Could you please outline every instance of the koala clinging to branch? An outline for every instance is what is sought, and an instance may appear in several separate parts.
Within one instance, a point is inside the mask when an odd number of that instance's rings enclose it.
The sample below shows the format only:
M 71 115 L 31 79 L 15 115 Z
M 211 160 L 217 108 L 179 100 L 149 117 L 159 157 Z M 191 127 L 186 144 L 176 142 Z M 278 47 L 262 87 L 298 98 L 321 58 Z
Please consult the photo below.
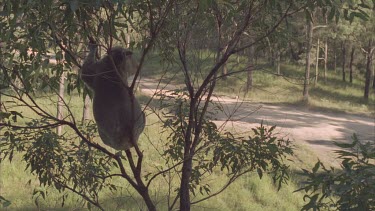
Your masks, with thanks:
M 94 93 L 93 104 L 93 114 L 98 127 L 99 134 L 103 142 L 107 145 L 117 150 L 126 150 L 132 147 L 137 143 L 139 136 L 142 132 L 145 126 L 145 115 L 142 110 L 140 105 L 127 84 L 127 80 L 128 74 L 132 74 L 136 68 L 132 66 L 136 63 L 132 57 L 132 52 L 126 49 L 119 47 L 112 48 L 107 56 L 96 62 L 95 55 L 97 49 L 97 45 L 89 44 L 89 53 L 81 69 L 81 78 Z

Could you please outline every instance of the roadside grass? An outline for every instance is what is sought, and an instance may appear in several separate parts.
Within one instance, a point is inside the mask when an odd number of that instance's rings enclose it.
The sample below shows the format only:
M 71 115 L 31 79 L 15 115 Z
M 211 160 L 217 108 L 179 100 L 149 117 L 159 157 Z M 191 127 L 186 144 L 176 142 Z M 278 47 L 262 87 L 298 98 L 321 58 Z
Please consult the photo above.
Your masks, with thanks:
M 246 175 L 239 179 L 223 193 L 206 201 L 193 206 L 193 210 L 275 210 L 275 208 L 282 210 L 300 210 L 303 204 L 303 192 L 293 193 L 294 190 L 298 189 L 301 179 L 298 173 L 302 167 L 307 168 L 311 167 L 316 161 L 314 154 L 307 149 L 303 149 L 303 156 L 299 157 L 291 157 L 290 159 L 295 161 L 287 161 L 291 167 L 291 178 L 288 184 L 284 184 L 279 192 L 277 187 L 272 181 L 271 176 L 265 174 L 260 181 L 257 174 L 253 173 Z M 4 210 L 87 210 L 86 206 L 83 199 L 71 193 L 65 201 L 64 207 L 61 207 L 63 193 L 60 193 L 52 188 L 47 188 L 48 194 L 44 200 L 42 197 L 32 198 L 32 194 L 35 188 L 39 187 L 37 177 L 30 174 L 29 170 L 25 170 L 26 164 L 22 159 L 22 153 L 15 153 L 12 162 L 5 160 L 0 163 L 0 194 L 12 202 L 11 206 Z M 165 162 L 159 155 L 157 150 L 163 150 L 165 145 L 166 135 L 162 133 L 161 125 L 155 114 L 148 113 L 147 118 L 147 126 L 144 133 L 139 140 L 140 147 L 144 152 L 145 156 L 144 163 L 144 172 L 155 172 L 157 168 L 166 167 Z M 106 210 L 145 210 L 146 208 L 141 199 L 124 179 L 116 178 L 111 180 L 117 187 L 117 191 L 113 192 L 106 190 L 101 191 L 101 200 Z M 168 184 L 164 177 L 159 177 L 151 187 L 151 195 L 156 202 L 158 210 L 167 210 L 167 202 Z M 70 96 L 66 96 L 66 100 L 69 104 L 78 121 L 82 114 L 83 98 L 77 95 Z M 213 188 L 219 188 L 224 185 L 226 181 L 222 172 L 214 172 L 208 180 L 203 180 Z M 50 100 L 56 101 L 53 96 L 37 98 L 37 102 L 42 104 L 44 108 L 51 111 L 55 111 L 54 104 Z M 16 108 L 18 112 L 22 112 L 25 117 L 34 118 L 37 117 L 28 110 L 24 108 Z M 148 99 L 144 96 L 140 96 L 141 102 L 145 103 Z M 178 184 L 178 177 L 176 174 L 173 184 Z M 198 192 L 193 201 L 202 197 Z M 100 142 L 98 136 L 94 141 Z M 311 158 L 305 160 L 308 154 Z M 34 203 L 38 201 L 38 206 Z
M 263 61 L 259 61 L 254 69 L 253 76 L 253 88 L 246 93 L 246 81 L 247 77 L 246 68 L 247 62 L 246 58 L 242 56 L 238 58 L 232 56 L 227 63 L 228 73 L 235 72 L 239 72 L 228 76 L 226 79 L 221 78 L 218 80 L 215 92 L 220 95 L 225 95 L 231 97 L 238 97 L 258 103 L 285 104 L 303 107 L 314 110 L 321 110 L 333 112 L 343 112 L 371 116 L 375 116 L 375 91 L 371 88 L 369 100 L 365 101 L 363 97 L 364 91 L 364 73 L 357 70 L 354 75 L 353 83 L 349 83 L 349 77 L 347 72 L 346 83 L 342 79 L 342 75 L 341 71 L 328 70 L 326 79 L 323 78 L 323 67 L 319 68 L 318 83 L 314 85 L 315 73 L 315 69 L 312 65 L 310 76 L 311 74 L 309 89 L 310 98 L 307 104 L 302 100 L 303 82 L 305 67 L 300 64 L 289 64 L 285 62 L 282 64 L 280 69 L 281 75 L 277 75 L 275 70 Z M 163 76 L 163 83 L 184 84 L 184 77 L 181 67 L 170 65 L 161 66 L 160 59 L 155 52 L 150 57 L 142 73 L 144 77 L 159 79 Z M 197 86 L 201 83 L 203 78 L 213 66 L 213 55 L 207 52 L 202 55 L 203 61 L 199 62 L 195 57 L 192 57 L 190 63 L 194 63 L 193 67 L 197 67 L 191 71 L 193 85 Z
M 362 99 L 364 82 L 362 73 L 356 75 L 353 84 L 342 81 L 340 72 L 336 73 L 329 70 L 326 83 L 320 76 L 318 85 L 310 84 L 310 102 L 306 105 L 301 102 L 304 69 L 302 66 L 282 64 L 281 69 L 282 76 L 275 75 L 273 70 L 266 66 L 254 71 L 254 85 L 252 90 L 246 93 L 244 89 L 246 82 L 246 72 L 230 75 L 226 80 L 219 80 L 217 86 L 217 94 L 235 97 L 238 96 L 257 103 L 288 104 L 298 106 L 305 106 L 310 109 L 314 109 L 337 112 L 346 112 L 367 115 L 375 115 L 375 97 L 373 93 L 367 103 Z M 193 210 L 300 210 L 303 204 L 303 192 L 292 193 L 298 188 L 300 183 L 303 179 L 299 174 L 301 168 L 311 169 L 317 160 L 316 155 L 307 147 L 303 145 L 295 145 L 295 155 L 287 161 L 290 166 L 290 181 L 277 192 L 277 186 L 273 184 L 270 176 L 265 174 L 260 181 L 256 173 L 249 174 L 239 179 L 223 193 L 206 201 L 193 206 Z M 31 175 L 29 170 L 25 170 L 26 165 L 22 160 L 22 153 L 17 153 L 11 163 L 7 160 L 2 161 L 0 165 L 0 194 L 11 201 L 13 205 L 5 210 L 87 210 L 83 199 L 71 193 L 65 202 L 65 206 L 61 209 L 62 194 L 51 188 L 47 188 L 48 194 L 45 200 L 41 196 L 37 199 L 39 207 L 35 205 L 35 201 L 32 197 L 33 190 L 38 187 L 38 182 L 35 176 Z M 165 167 L 165 161 L 161 159 L 156 149 L 162 150 L 165 144 L 165 136 L 162 132 L 158 118 L 150 112 L 147 116 L 147 126 L 144 133 L 140 138 L 140 148 L 145 150 L 144 172 L 155 172 L 156 168 Z M 101 194 L 102 203 L 107 210 L 134 210 L 147 209 L 140 198 L 124 179 L 115 178 L 111 181 L 118 187 L 116 193 L 104 189 Z M 180 70 L 177 74 L 175 70 L 179 68 L 171 65 L 160 66 L 160 58 L 156 55 L 151 55 L 144 69 L 143 76 L 156 79 L 163 75 L 163 82 L 171 82 L 177 84 L 182 84 L 184 78 Z M 154 182 L 151 195 L 156 202 L 158 210 L 167 210 L 167 200 L 168 186 L 164 177 L 160 177 Z M 82 95 L 65 96 L 68 103 L 77 120 L 81 120 L 83 103 Z M 56 112 L 55 103 L 57 99 L 54 95 L 39 97 L 38 101 L 46 109 L 52 112 Z M 204 181 L 217 188 L 223 186 L 226 182 L 223 174 L 219 172 L 214 172 L 210 180 Z M 228 64 L 229 72 L 244 69 L 246 60 L 241 57 L 239 65 L 234 57 Z M 31 119 L 38 117 L 25 107 L 16 110 Z M 194 84 L 200 84 L 202 79 L 199 71 L 194 74 Z M 202 62 L 202 74 L 210 67 L 207 62 Z M 140 101 L 144 103 L 148 102 L 148 97 L 140 96 Z M 177 175 L 174 184 L 178 184 Z M 196 199 L 202 196 L 197 193 Z M 164 75 L 164 70 L 168 71 Z M 96 141 L 100 142 L 99 137 Z

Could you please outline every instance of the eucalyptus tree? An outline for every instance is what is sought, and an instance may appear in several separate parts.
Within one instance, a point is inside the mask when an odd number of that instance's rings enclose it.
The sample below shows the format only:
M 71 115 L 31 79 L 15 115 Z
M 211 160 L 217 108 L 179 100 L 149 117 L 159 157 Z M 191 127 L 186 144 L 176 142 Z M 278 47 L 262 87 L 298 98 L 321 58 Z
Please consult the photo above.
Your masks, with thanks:
M 375 28 L 373 23 L 375 19 L 375 3 L 373 3 L 372 7 L 372 9 L 370 5 L 368 8 L 369 19 L 367 22 L 363 22 L 361 23 L 365 26 L 361 38 L 363 35 L 363 41 L 362 48 L 361 48 L 364 52 L 366 56 L 366 66 L 365 77 L 364 96 L 364 100 L 368 100 L 371 90 L 371 75 L 374 74 L 373 77 L 373 88 L 375 88 L 374 83 L 375 85 L 375 73 L 373 72 L 374 68 L 373 66 L 374 64 L 373 59 L 374 61 L 375 47 L 375 35 L 374 37 Z
M 0 3 L 1 11 L 0 28 L 2 49 L 1 54 L 2 59 L 1 70 L 4 78 L 1 82 L 10 88 L 1 90 L 1 94 L 7 97 L 6 109 L 0 115 L 5 118 L 1 126 L 1 134 L 0 153 L 1 161 L 8 157 L 11 161 L 16 150 L 25 153 L 23 157 L 30 172 L 37 175 L 41 186 L 52 186 L 59 191 L 69 191 L 80 196 L 90 204 L 104 210 L 99 200 L 99 192 L 104 188 L 115 189 L 113 185 L 105 179 L 117 176 L 122 178 L 138 192 L 149 210 L 156 210 L 155 205 L 151 199 L 148 188 L 141 173 L 141 169 L 143 154 L 138 150 L 134 156 L 128 152 L 126 157 L 118 153 L 114 153 L 95 141 L 96 127 L 91 122 L 85 123 L 78 121 L 76 115 L 72 110 L 72 105 L 61 96 L 64 90 L 59 81 L 65 75 L 65 85 L 68 95 L 82 94 L 83 84 L 79 79 L 77 69 L 81 67 L 86 45 L 90 42 L 96 42 L 103 50 L 110 50 L 114 44 L 126 43 L 126 33 L 143 33 L 138 38 L 138 43 L 132 43 L 142 49 L 141 59 L 138 71 L 130 88 L 133 88 L 146 54 L 151 49 L 156 38 L 175 1 L 162 1 L 158 3 L 142 2 L 135 2 L 127 3 L 115 1 L 97 1 L 93 2 L 84 0 L 62 1 L 52 0 L 48 1 L 4 1 Z M 64 114 L 57 119 L 56 112 L 49 109 L 48 105 L 59 106 L 58 113 Z M 64 131 L 60 134 L 52 129 L 64 126 Z M 51 94 L 58 96 L 59 102 L 49 98 Z M 21 114 L 21 108 L 27 108 L 26 117 Z M 50 55 L 54 55 L 57 63 L 50 62 Z M 125 161 L 130 167 L 130 172 L 124 169 Z M 118 174 L 112 175 L 112 168 L 117 168 Z M 40 98 L 50 100 L 48 104 L 43 103 Z M 63 195 L 63 203 L 67 195 Z M 82 101 L 87 95 L 83 94 Z M 94 149 L 94 153 L 89 152 Z
M 271 173 L 279 186 L 288 179 L 287 166 L 281 160 L 292 153 L 289 141 L 277 138 L 273 135 L 274 127 L 268 128 L 262 126 L 255 128 L 246 136 L 234 134 L 224 126 L 218 126 L 214 123 L 215 108 L 223 108 L 213 101 L 217 81 L 223 77 L 217 74 L 230 57 L 254 46 L 273 34 L 285 19 L 302 10 L 312 10 L 321 6 L 321 1 L 298 1 L 290 0 L 281 2 L 264 0 L 254 1 L 243 0 L 235 1 L 182 1 L 178 0 L 132 1 L 103 0 L 99 1 L 75 0 L 19 1 L 5 0 L 0 3 L 2 9 L 0 23 L 2 84 L 9 88 L 0 90 L 1 95 L 8 99 L 0 116 L 4 118 L 1 123 L 0 158 L 12 160 L 15 152 L 20 152 L 30 172 L 37 176 L 41 185 L 52 187 L 64 193 L 63 204 L 68 192 L 81 196 L 88 204 L 104 210 L 98 194 L 104 190 L 117 190 L 109 178 L 118 178 L 138 192 L 148 210 L 157 210 L 156 202 L 151 193 L 154 183 L 158 178 L 165 177 L 169 188 L 166 199 L 169 210 L 175 209 L 179 201 L 179 210 L 190 210 L 191 206 L 220 194 L 238 178 L 250 172 L 257 172 L 260 178 L 265 173 Z M 66 95 L 80 94 L 83 102 L 87 94 L 76 70 L 81 67 L 86 45 L 90 42 L 96 42 L 101 49 L 95 56 L 99 58 L 115 45 L 128 45 L 140 52 L 140 62 L 133 80 L 129 85 L 130 90 L 134 90 L 147 54 L 153 50 L 161 55 L 165 62 L 175 64 L 184 77 L 184 88 L 171 91 L 171 95 L 162 95 L 158 110 L 149 108 L 160 118 L 165 136 L 163 148 L 153 148 L 154 141 L 150 136 L 150 144 L 145 143 L 125 152 L 114 152 L 98 142 L 96 127 L 92 122 L 79 121 L 72 105 L 58 94 L 61 76 L 65 76 Z M 164 162 L 163 168 L 153 168 L 141 147 L 154 149 Z M 227 180 L 223 187 L 213 187 L 203 179 L 217 171 L 221 172 Z M 51 96 L 59 96 L 64 112 L 63 118 L 56 118 L 56 110 L 49 108 L 58 104 Z M 263 17 L 271 17 L 267 26 L 259 26 Z M 63 133 L 57 134 L 54 128 L 64 125 Z M 50 63 L 50 54 L 55 55 L 57 64 Z M 254 27 L 264 27 L 255 33 L 250 30 Z M 252 40 L 246 39 L 246 33 L 252 33 Z M 19 111 L 27 108 L 26 116 Z M 236 70 L 227 74 L 233 74 L 244 70 Z M 338 9 L 329 4 L 334 12 Z M 190 197 L 200 193 L 198 198 Z M 210 56 L 213 51 L 216 57 Z M 231 118 L 227 117 L 225 123 Z

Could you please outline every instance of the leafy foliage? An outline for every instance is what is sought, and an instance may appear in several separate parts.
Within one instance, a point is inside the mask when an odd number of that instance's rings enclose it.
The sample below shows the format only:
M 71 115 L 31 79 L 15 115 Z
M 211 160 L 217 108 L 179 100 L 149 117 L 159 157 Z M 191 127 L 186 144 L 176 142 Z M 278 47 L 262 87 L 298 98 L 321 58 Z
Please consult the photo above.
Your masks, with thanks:
M 4 133 L 0 147 L 0 156 L 4 159 L 8 157 L 11 161 L 15 151 L 24 152 L 23 160 L 27 163 L 26 170 L 37 176 L 41 188 L 37 188 L 34 194 L 36 205 L 39 194 L 45 199 L 47 192 L 44 190 L 48 187 L 52 187 L 63 193 L 66 189 L 70 190 L 83 197 L 90 202 L 98 200 L 98 194 L 104 187 L 115 188 L 111 184 L 106 183 L 105 179 L 111 172 L 114 166 L 109 157 L 100 151 L 93 151 L 83 142 L 78 139 L 67 139 L 68 133 L 63 136 L 59 136 L 48 128 L 39 130 L 31 129 L 39 123 L 37 122 L 32 126 L 19 129 L 3 128 Z M 63 206 L 67 194 L 65 194 L 62 203 Z M 90 132 L 90 129 L 85 130 Z
M 3 197 L 3 196 L 0 195 L 0 201 L 1 207 L 5 208 L 10 206 L 11 204 L 11 202 Z
M 319 210 L 327 208 L 334 208 L 340 210 L 373 210 L 375 206 L 375 145 L 371 142 L 363 143 L 359 141 L 357 136 L 354 134 L 352 138 L 353 142 L 349 144 L 339 143 L 335 143 L 343 150 L 336 150 L 337 157 L 342 160 L 341 165 L 341 169 L 327 168 L 325 166 L 322 162 L 318 161 L 312 170 L 303 169 L 303 175 L 307 177 L 304 187 L 296 191 L 304 190 L 306 194 L 304 198 L 309 202 L 304 206 L 302 210 L 307 210 L 311 209 L 315 210 Z
M 216 124 L 208 118 L 203 120 L 203 122 L 199 136 L 199 142 L 196 147 L 196 151 L 192 169 L 192 176 L 190 186 L 191 192 L 195 195 L 197 188 L 201 194 L 211 194 L 211 187 L 207 184 L 201 184 L 204 174 L 212 174 L 216 169 L 226 174 L 230 183 L 243 174 L 251 172 L 257 172 L 260 179 L 266 173 L 271 173 L 275 182 L 279 189 L 283 183 L 287 182 L 289 177 L 287 172 L 288 166 L 282 162 L 288 156 L 293 154 L 289 140 L 279 139 L 274 132 L 276 125 L 268 128 L 262 124 L 258 127 L 252 129 L 251 135 L 244 137 L 238 136 L 229 131 L 221 133 Z M 166 149 L 164 153 L 167 163 L 172 162 L 176 163 L 183 162 L 184 148 L 184 139 L 186 135 L 185 131 L 188 124 L 188 102 L 186 96 L 186 92 L 179 90 L 171 92 L 171 102 L 167 102 L 162 106 L 170 112 L 165 112 L 165 116 L 175 116 L 175 118 L 168 118 L 164 124 L 165 132 L 169 134 Z M 214 115 L 221 106 L 215 106 L 215 103 L 211 103 L 210 115 Z M 192 139 L 196 138 L 196 128 L 192 132 Z

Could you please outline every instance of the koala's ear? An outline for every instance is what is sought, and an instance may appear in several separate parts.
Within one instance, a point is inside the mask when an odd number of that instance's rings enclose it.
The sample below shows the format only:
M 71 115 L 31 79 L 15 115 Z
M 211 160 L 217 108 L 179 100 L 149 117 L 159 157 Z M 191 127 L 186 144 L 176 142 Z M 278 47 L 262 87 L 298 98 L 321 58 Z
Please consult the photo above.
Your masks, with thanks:
M 128 50 L 126 50 L 125 55 L 128 56 L 132 56 L 133 52 Z

